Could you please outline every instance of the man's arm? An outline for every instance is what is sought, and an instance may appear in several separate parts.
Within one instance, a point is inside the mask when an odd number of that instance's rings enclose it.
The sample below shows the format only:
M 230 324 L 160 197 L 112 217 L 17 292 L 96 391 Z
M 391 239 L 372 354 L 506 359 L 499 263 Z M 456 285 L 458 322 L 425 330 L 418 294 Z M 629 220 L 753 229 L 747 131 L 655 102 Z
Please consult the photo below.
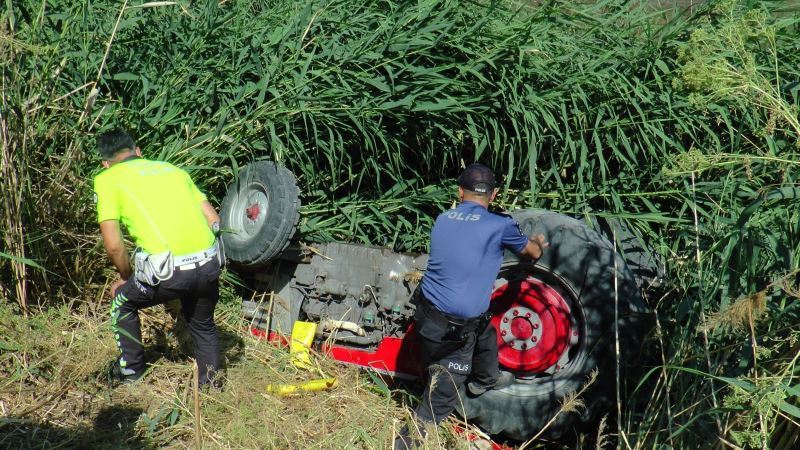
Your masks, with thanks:
M 107 253 L 115 266 L 122 280 L 127 280 L 131 274 L 131 268 L 128 253 L 123 240 L 118 220 L 106 220 L 100 223 L 100 228 L 103 239 L 103 243 Z
M 210 228 L 214 229 L 213 223 L 217 223 L 219 227 L 220 217 L 216 210 L 206 199 L 201 202 L 201 208 Z
M 519 254 L 524 257 L 534 260 L 538 260 L 542 256 L 544 249 L 550 245 L 545 241 L 544 235 L 538 234 L 530 237 L 526 245 L 523 249 Z

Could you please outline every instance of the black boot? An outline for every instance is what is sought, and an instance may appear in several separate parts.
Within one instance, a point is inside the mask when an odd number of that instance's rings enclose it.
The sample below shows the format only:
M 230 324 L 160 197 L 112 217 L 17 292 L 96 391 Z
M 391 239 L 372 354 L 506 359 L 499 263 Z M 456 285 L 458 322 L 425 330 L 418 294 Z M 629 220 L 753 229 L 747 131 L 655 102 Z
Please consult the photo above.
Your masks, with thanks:
M 116 359 L 111 362 L 107 371 L 107 377 L 109 385 L 113 386 L 113 385 L 118 383 L 127 384 L 135 382 L 142 378 L 143 372 L 138 373 L 123 369 L 119 363 L 119 359 Z
M 426 431 L 424 423 L 417 422 L 417 430 L 412 431 L 407 424 L 400 431 L 394 442 L 394 450 L 413 450 L 419 447 L 426 435 Z M 413 434 L 418 434 L 418 436 L 411 435 Z
M 467 382 L 467 389 L 469 393 L 475 396 L 479 396 L 488 390 L 495 389 L 500 389 L 511 385 L 515 380 L 515 376 L 510 372 L 504 371 L 500 371 L 500 374 L 494 384 L 489 386 L 478 383 L 474 381 Z

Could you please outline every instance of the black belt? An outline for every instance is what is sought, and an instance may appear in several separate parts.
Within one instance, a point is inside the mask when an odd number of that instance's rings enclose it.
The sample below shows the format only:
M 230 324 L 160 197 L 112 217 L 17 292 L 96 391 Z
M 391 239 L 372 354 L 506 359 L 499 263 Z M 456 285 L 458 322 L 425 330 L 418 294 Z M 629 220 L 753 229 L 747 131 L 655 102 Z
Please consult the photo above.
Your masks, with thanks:
M 467 334 L 480 332 L 488 325 L 489 313 L 484 314 L 473 318 L 463 318 L 442 312 L 435 307 L 424 295 L 420 295 L 419 310 L 426 323 L 422 324 L 419 331 L 424 336 L 435 341 L 446 340 L 458 340 L 465 339 Z
M 430 313 L 441 316 L 441 318 L 445 320 L 451 324 L 460 326 L 464 326 L 479 322 L 484 318 L 484 314 L 479 316 L 471 318 L 465 318 L 452 315 L 441 311 L 436 308 L 424 295 L 419 295 L 422 302 L 430 311 Z

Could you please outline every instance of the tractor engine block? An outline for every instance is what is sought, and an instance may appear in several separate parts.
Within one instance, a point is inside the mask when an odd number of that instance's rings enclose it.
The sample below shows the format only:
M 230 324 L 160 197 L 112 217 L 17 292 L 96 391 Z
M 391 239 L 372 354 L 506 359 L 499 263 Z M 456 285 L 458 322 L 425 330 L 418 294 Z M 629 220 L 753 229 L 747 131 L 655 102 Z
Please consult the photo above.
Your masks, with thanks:
M 270 302 L 275 312 L 272 324 L 266 324 L 269 328 L 288 335 L 286 327 L 296 320 L 306 320 L 319 323 L 318 332 L 338 343 L 366 347 L 373 346 L 386 336 L 403 336 L 414 311 L 411 299 L 420 282 L 427 263 L 427 255 L 417 256 L 397 253 L 388 248 L 342 243 L 327 243 L 314 246 L 300 246 L 287 251 L 267 269 L 255 274 L 256 288 L 278 297 Z M 265 301 L 245 302 L 245 316 L 255 321 L 266 317 Z

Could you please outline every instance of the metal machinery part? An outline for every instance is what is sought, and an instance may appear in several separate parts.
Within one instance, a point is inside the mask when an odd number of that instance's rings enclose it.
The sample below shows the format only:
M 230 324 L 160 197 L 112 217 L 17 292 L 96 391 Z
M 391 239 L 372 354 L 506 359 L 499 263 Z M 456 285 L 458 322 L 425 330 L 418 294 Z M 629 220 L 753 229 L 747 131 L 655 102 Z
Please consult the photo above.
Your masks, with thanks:
M 347 323 L 355 326 L 322 327 L 320 331 L 340 344 L 369 348 L 376 346 L 384 337 L 402 337 L 409 325 L 415 308 L 411 301 L 427 263 L 427 255 L 418 256 L 396 253 L 387 248 L 345 243 L 328 243 L 290 248 L 268 267 L 254 275 L 258 290 L 275 292 L 275 297 L 245 302 L 244 309 L 246 318 L 259 322 L 262 327 L 288 335 L 295 320 L 308 320 L 316 322 Z M 270 306 L 273 314 L 269 319 Z

